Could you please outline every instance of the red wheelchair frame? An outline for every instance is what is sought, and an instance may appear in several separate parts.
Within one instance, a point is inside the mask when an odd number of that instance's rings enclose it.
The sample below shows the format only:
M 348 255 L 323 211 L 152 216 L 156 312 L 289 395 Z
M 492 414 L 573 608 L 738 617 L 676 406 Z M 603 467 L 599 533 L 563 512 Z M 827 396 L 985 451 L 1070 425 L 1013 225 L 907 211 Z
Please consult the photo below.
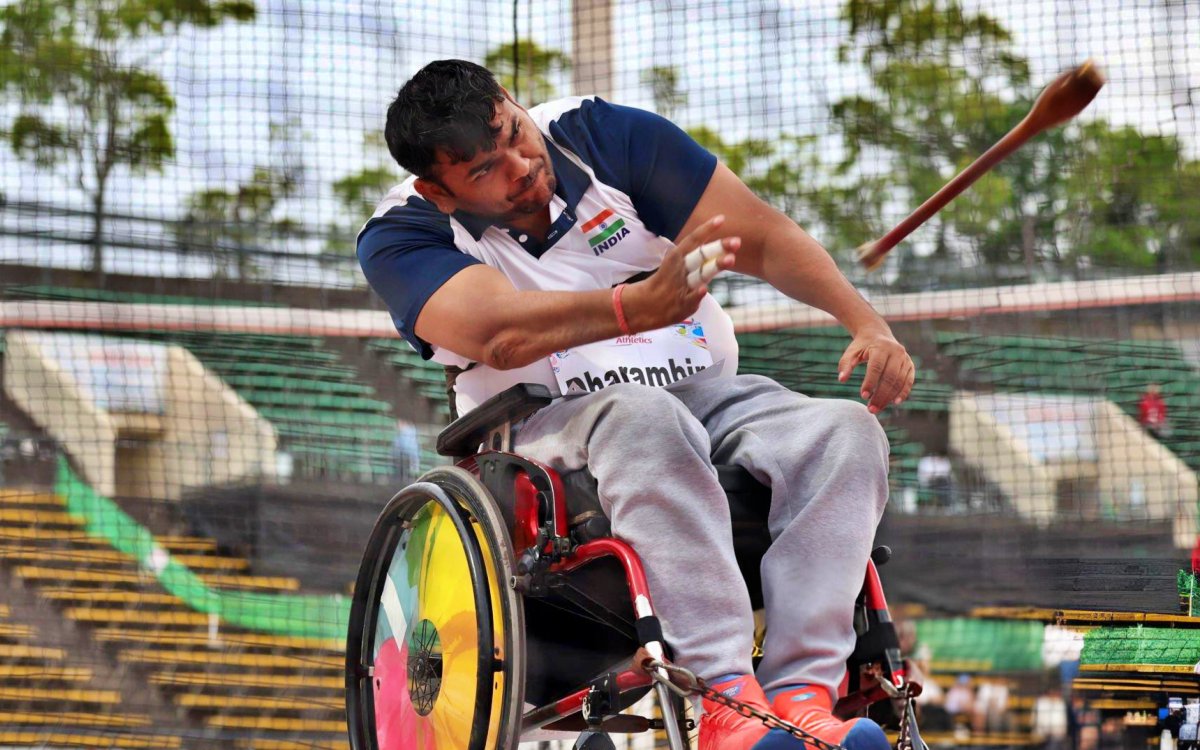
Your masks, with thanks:
M 501 394 L 445 430 L 439 438 L 439 452 L 458 457 L 457 467 L 473 476 L 486 490 L 512 545 L 501 557 L 514 561 L 504 583 L 520 594 L 524 604 L 546 597 L 555 586 L 604 559 L 617 564 L 634 618 L 637 651 L 621 669 L 607 669 L 562 696 L 523 712 L 512 736 L 535 730 L 580 731 L 592 736 L 664 728 L 672 750 L 688 748 L 681 701 L 644 667 L 647 659 L 668 663 L 669 656 L 640 557 L 630 545 L 609 535 L 607 519 L 594 513 L 570 517 L 564 480 L 552 468 L 506 451 L 510 426 L 548 402 L 548 396 L 523 385 Z M 849 661 L 845 692 L 834 709 L 845 719 L 908 688 L 908 676 L 877 569 L 891 553 L 879 547 L 867 562 L 863 588 L 856 602 L 854 622 L 858 640 Z M 356 750 L 376 750 L 370 689 L 371 665 L 364 663 L 371 608 L 367 599 L 375 594 L 368 571 L 379 572 L 377 537 L 390 510 L 385 510 L 368 546 L 354 599 L 347 652 L 347 703 L 352 747 Z M 620 712 L 649 689 L 656 690 L 663 709 L 664 722 Z M 486 507 L 466 508 L 465 515 L 490 513 Z M 489 447 L 476 454 L 476 446 Z

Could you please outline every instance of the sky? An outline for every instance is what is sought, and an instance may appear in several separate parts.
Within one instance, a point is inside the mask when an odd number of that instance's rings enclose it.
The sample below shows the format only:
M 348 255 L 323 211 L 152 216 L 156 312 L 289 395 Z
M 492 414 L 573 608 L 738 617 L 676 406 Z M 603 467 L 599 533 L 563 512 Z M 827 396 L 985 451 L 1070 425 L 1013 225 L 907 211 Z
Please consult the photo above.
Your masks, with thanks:
M 180 218 L 190 194 L 204 188 L 230 188 L 247 179 L 256 165 L 275 164 L 302 170 L 302 190 L 280 212 L 315 230 L 336 223 L 357 226 L 366 216 L 343 216 L 331 195 L 332 182 L 361 168 L 388 163 L 387 154 L 364 147 L 364 132 L 381 130 L 384 109 L 400 84 L 427 61 L 447 56 L 477 60 L 513 36 L 513 3 L 478 0 L 412 3 L 389 1 L 259 0 L 256 21 L 208 30 L 190 30 L 154 46 L 153 66 L 163 74 L 178 102 L 172 125 L 178 149 L 174 162 L 158 176 L 116 175 L 111 188 L 111 211 L 149 217 Z M 676 65 L 689 102 L 674 115 L 681 126 L 708 124 L 729 139 L 785 133 L 829 136 L 828 105 L 846 95 L 867 90 L 868 82 L 857 62 L 839 63 L 836 52 L 846 37 L 839 0 L 800 2 L 643 1 L 615 3 L 612 39 L 616 66 L 613 98 L 621 103 L 652 108 L 651 92 L 639 79 L 650 65 Z M 1145 132 L 1180 134 L 1194 159 L 1200 137 L 1196 98 L 1200 85 L 1200 46 L 1187 42 L 1200 38 L 1200 4 L 1190 0 L 1013 0 L 1009 2 L 964 2 L 994 15 L 1013 33 L 1016 49 L 1031 59 L 1036 86 L 1088 56 L 1101 60 L 1110 82 L 1085 115 L 1135 125 Z M 85 209 L 87 197 L 62 177 L 19 161 L 6 149 L 0 151 L 0 190 L 9 199 Z M 569 2 L 517 2 L 517 20 L 521 36 L 573 54 Z M 52 242 L 0 237 L 0 259 L 81 266 L 86 255 Z M 211 268 L 151 251 L 112 253 L 113 270 L 174 274 L 207 273 Z M 0 226 L 81 231 L 81 220 L 0 211 Z M 154 223 L 132 222 L 114 226 L 152 245 L 163 235 Z M 324 272 L 303 263 L 278 272 L 319 280 Z M 556 77 L 560 94 L 589 93 L 571 91 L 570 75 Z M 322 245 L 315 241 L 292 246 L 299 253 L 318 251 Z M 11 118 L 15 105 L 0 102 L 0 117 Z

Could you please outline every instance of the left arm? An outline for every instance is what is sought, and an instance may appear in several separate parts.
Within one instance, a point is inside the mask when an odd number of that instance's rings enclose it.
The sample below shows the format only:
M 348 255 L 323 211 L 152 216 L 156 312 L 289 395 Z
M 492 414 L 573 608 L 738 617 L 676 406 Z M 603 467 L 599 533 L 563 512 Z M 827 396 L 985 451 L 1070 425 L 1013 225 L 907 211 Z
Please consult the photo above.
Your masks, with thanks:
M 793 299 L 831 313 L 849 332 L 853 339 L 838 363 L 838 380 L 845 382 L 860 363 L 868 364 L 860 392 L 874 414 L 892 404 L 898 404 L 908 397 L 915 379 L 915 367 L 904 347 L 896 340 L 889 326 L 842 274 L 826 250 L 793 221 L 758 198 L 724 164 L 718 164 L 705 190 L 679 234 L 680 239 L 715 215 L 724 214 L 726 218 L 721 235 L 741 237 L 741 244 L 733 270 L 762 279 Z

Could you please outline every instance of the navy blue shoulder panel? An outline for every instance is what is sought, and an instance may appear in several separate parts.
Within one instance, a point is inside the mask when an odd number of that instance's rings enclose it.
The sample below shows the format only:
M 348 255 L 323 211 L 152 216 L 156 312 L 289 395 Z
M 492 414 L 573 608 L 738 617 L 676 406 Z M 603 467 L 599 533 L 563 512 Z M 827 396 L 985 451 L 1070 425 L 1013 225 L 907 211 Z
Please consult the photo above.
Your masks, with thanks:
M 417 336 L 414 329 L 417 318 L 429 298 L 449 279 L 463 269 L 480 261 L 456 248 L 448 217 L 422 198 L 413 196 L 403 205 L 393 207 L 382 216 L 371 219 L 360 233 L 357 245 L 358 259 L 369 284 L 388 306 L 397 330 L 427 360 L 434 354 L 429 344 Z
M 717 159 L 670 121 L 654 113 L 634 108 L 611 104 L 599 98 L 583 101 L 578 108 L 565 112 L 549 124 L 549 132 L 556 141 L 578 155 L 593 171 L 600 181 L 630 196 L 641 220 L 651 231 L 674 240 L 690 216 L 709 182 L 716 167 Z

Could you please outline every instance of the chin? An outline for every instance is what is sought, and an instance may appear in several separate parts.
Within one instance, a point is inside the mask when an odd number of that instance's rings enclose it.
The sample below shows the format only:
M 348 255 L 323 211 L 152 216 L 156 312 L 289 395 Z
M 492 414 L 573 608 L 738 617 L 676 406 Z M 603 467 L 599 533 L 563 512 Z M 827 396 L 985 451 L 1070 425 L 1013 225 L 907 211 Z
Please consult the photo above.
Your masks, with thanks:
M 549 187 L 542 189 L 537 189 L 531 190 L 529 196 L 521 200 L 513 205 L 512 214 L 525 215 L 536 213 L 544 209 L 550 202 L 554 192 L 553 187 Z

